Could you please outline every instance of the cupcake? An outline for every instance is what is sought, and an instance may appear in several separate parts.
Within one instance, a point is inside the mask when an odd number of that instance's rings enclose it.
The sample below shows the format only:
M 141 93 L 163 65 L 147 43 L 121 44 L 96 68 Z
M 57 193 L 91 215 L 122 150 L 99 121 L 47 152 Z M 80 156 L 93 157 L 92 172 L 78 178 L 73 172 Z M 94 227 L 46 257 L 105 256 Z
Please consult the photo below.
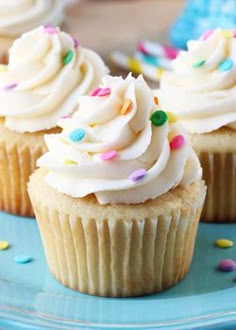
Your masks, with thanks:
M 61 119 L 58 124 L 63 129 L 60 134 L 45 135 L 45 140 L 49 151 L 38 160 L 39 169 L 31 176 L 28 189 L 40 231 L 49 268 L 56 279 L 64 285 L 76 290 L 94 295 L 118 297 L 144 295 L 160 291 L 179 282 L 188 271 L 191 263 L 196 233 L 205 194 L 205 186 L 201 178 L 201 168 L 198 160 L 182 127 L 175 123 L 174 116 L 159 109 L 154 101 L 153 93 L 140 75 L 136 80 L 131 75 L 125 79 L 107 76 L 103 80 L 103 84 L 92 92 L 91 96 L 80 96 L 79 107 L 72 117 Z
M 43 137 L 45 133 L 55 132 L 56 123 L 60 117 L 70 115 L 76 108 L 78 95 L 88 94 L 100 83 L 103 76 L 107 73 L 107 69 L 99 56 L 92 51 L 79 46 L 78 41 L 60 30 L 49 27 L 39 27 L 25 34 L 19 39 L 15 41 L 10 51 L 9 64 L 1 67 L 0 76 L 0 169 L 0 209 L 12 213 L 25 216 L 33 216 L 33 211 L 27 194 L 27 183 L 29 176 L 35 168 L 36 160 L 46 149 Z
M 19 0 L 15 1 L 1 1 L 0 8 L 0 63 L 6 63 L 8 56 L 8 51 L 12 44 L 14 40 L 21 36 L 24 33 L 42 24 L 50 24 L 54 26 L 62 24 L 64 17 L 64 5 L 62 0 Z
M 182 51 L 173 63 L 173 72 L 164 74 L 161 80 L 159 94 L 160 103 L 164 109 L 170 108 L 178 117 L 185 129 L 191 134 L 193 146 L 199 157 L 203 170 L 203 178 L 206 182 L 208 189 L 207 196 L 202 215 L 203 221 L 215 222 L 219 221 L 230 222 L 236 221 L 236 168 L 235 164 L 236 148 L 236 40 L 232 31 L 218 29 L 205 33 L 198 41 L 189 41 L 187 51 Z

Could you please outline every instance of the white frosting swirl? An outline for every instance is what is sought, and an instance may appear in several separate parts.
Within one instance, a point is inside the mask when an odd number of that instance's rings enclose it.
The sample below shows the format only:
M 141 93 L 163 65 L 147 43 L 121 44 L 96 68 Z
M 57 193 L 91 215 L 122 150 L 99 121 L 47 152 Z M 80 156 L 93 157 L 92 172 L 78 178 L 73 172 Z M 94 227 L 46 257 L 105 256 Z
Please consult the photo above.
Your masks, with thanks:
M 161 106 L 165 109 L 170 109 L 177 114 L 185 129 L 192 133 L 205 133 L 213 131 L 225 126 L 229 126 L 236 130 L 236 38 L 230 35 L 230 31 L 225 31 L 217 29 L 206 40 L 188 41 L 188 51 L 181 51 L 176 60 L 173 61 L 173 72 L 165 73 L 162 77 L 158 94 Z M 231 61 L 232 67 L 222 69 L 219 67 L 225 61 Z
M 100 83 L 102 78 L 108 71 L 100 57 L 92 51 L 79 46 L 75 48 L 75 43 L 71 36 L 59 30 L 59 28 L 55 29 L 55 33 L 48 33 L 43 26 L 24 34 L 14 42 L 13 46 L 10 51 L 9 64 L 5 67 L 6 71 L 0 70 L 0 102 L 3 106 L 0 109 L 0 115 L 6 117 L 5 121 L 5 125 L 12 130 L 22 132 L 33 132 L 55 127 L 58 119 L 62 116 L 70 114 L 76 109 L 77 101 L 79 95 L 89 94 L 92 89 Z M 65 64 L 65 56 L 71 51 L 72 60 Z M 16 88 L 7 88 L 13 83 L 17 83 Z
M 64 16 L 64 5 L 62 0 L 0 0 L 0 36 L 6 36 L 15 37 L 19 36 L 23 33 L 32 29 L 42 24 L 48 24 L 56 26 L 62 23 Z
M 141 76 L 137 80 L 130 76 L 124 80 L 119 77 L 112 77 L 108 76 L 103 79 L 103 86 L 111 89 L 110 95 L 102 96 L 83 96 L 79 98 L 79 110 L 70 118 L 60 120 L 59 124 L 63 129 L 62 133 L 46 135 L 45 140 L 49 151 L 38 160 L 38 166 L 49 169 L 46 182 L 59 191 L 74 197 L 83 197 L 94 192 L 99 204 L 116 203 L 140 203 L 150 199 L 154 199 L 180 184 L 187 185 L 201 177 L 201 169 L 197 158 L 187 138 L 185 143 L 181 148 L 174 150 L 170 149 L 169 136 L 184 135 L 183 129 L 176 123 L 169 124 L 167 120 L 160 126 L 154 126 L 149 118 L 157 109 L 153 99 L 153 94 Z M 71 133 L 76 129 L 82 129 L 85 133 L 84 138 L 76 142 L 71 139 Z M 133 181 L 129 176 L 139 169 L 145 170 L 146 174 L 141 180 Z M 117 151 L 117 157 L 111 160 L 104 161 L 102 157 L 108 151 Z M 122 106 L 126 100 L 131 100 L 129 111 L 125 114 L 121 114 Z

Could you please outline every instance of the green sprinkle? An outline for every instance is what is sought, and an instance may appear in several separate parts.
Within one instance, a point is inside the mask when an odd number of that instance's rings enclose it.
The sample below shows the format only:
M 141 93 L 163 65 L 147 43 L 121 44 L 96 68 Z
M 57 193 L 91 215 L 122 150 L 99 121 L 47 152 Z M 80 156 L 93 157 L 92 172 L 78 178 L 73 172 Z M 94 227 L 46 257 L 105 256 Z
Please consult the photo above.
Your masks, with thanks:
M 160 110 L 156 111 L 151 115 L 151 121 L 154 126 L 161 126 L 168 120 L 168 116 L 167 115 L 164 111 Z
M 201 60 L 199 61 L 198 61 L 192 64 L 193 69 L 194 68 L 198 68 L 204 65 L 206 61 L 207 60 Z
M 71 51 L 68 51 L 65 55 L 63 59 L 63 64 L 66 65 L 71 62 L 72 58 L 73 58 L 74 54 L 73 50 L 69 50 Z
M 63 164 L 64 162 L 64 165 L 75 165 L 78 163 L 72 160 L 64 160 Z

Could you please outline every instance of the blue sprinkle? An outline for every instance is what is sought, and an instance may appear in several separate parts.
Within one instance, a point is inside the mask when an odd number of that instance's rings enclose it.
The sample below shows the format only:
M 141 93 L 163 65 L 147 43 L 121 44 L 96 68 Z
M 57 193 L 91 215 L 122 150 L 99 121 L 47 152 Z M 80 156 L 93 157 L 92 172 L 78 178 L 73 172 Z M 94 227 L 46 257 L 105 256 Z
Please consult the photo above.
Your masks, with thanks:
M 233 67 L 234 63 L 232 59 L 229 58 L 225 60 L 220 63 L 218 67 L 221 71 L 227 71 L 231 69 Z
M 85 132 L 82 128 L 78 128 L 78 129 L 73 130 L 69 135 L 70 140 L 74 142 L 78 142 L 82 140 L 85 136 Z
M 153 56 L 147 55 L 142 54 L 141 56 L 143 61 L 152 66 L 158 67 L 160 64 L 157 58 Z
M 19 264 L 23 264 L 28 263 L 32 261 L 32 257 L 23 255 L 18 255 L 20 256 L 15 256 L 14 259 L 15 262 Z

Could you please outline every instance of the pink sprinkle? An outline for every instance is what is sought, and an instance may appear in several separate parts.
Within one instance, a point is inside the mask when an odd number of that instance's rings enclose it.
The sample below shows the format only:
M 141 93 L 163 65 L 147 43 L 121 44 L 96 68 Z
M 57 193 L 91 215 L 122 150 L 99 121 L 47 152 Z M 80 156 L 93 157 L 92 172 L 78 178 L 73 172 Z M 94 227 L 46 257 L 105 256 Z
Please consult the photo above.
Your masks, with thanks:
M 73 117 L 70 115 L 67 115 L 60 117 L 60 119 L 71 119 Z
M 104 153 L 99 157 L 104 161 L 112 160 L 117 157 L 118 154 L 117 151 L 113 150 L 114 151 L 111 151 Z
M 78 39 L 77 39 L 74 37 L 72 37 L 73 43 L 74 43 L 74 47 L 75 49 L 79 47 L 80 43 L 79 43 Z
M 98 94 L 102 89 L 103 88 L 98 87 L 94 89 L 90 94 L 90 96 L 97 96 Z
M 144 46 L 142 42 L 139 42 L 137 46 L 138 51 L 139 51 L 145 55 L 148 55 L 148 53 Z
M 44 28 L 45 32 L 46 32 L 51 35 L 58 33 L 58 30 L 52 26 L 50 25 L 44 25 Z
M 176 58 L 178 54 L 178 50 L 175 48 L 167 46 L 165 46 L 163 47 L 166 57 L 170 59 L 174 59 Z
M 4 90 L 6 91 L 11 90 L 17 87 L 18 86 L 17 83 L 11 83 L 11 84 L 4 86 L 3 89 Z
M 108 88 L 104 88 L 99 91 L 97 95 L 98 96 L 102 97 L 103 96 L 107 96 L 111 94 L 111 88 L 107 87 Z
M 235 39 L 236 37 L 236 30 L 232 30 L 233 36 Z
M 173 151 L 174 150 L 181 148 L 185 143 L 185 137 L 182 135 L 176 135 L 170 142 L 170 147 Z
M 214 30 L 207 30 L 207 32 L 206 30 L 200 38 L 200 40 L 204 40 L 202 41 L 206 40 L 212 35 L 213 31 Z
M 135 171 L 129 176 L 129 178 L 130 180 L 136 182 L 140 180 L 145 177 L 147 172 L 146 171 L 145 169 L 139 169 Z

